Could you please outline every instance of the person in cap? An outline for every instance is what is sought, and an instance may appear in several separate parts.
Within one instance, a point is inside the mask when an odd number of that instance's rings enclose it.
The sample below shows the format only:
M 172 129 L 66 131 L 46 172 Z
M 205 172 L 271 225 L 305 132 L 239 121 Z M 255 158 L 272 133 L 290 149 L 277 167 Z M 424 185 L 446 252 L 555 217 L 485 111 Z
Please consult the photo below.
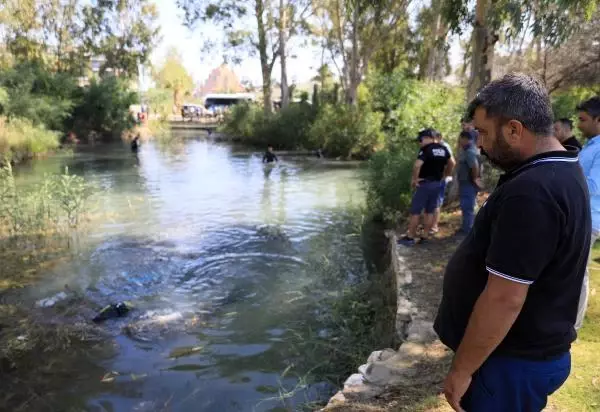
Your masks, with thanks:
M 445 195 L 447 186 L 452 180 L 452 176 L 448 176 L 441 180 L 439 197 L 438 202 L 438 206 L 435 211 L 433 221 L 432 227 L 429 234 L 433 235 L 439 231 L 439 221 L 441 212 L 441 208 L 444 202 Z M 438 131 L 436 131 L 434 141 L 436 143 L 443 145 L 448 151 L 454 162 L 452 150 L 449 144 L 443 139 L 443 135 Z
M 509 74 L 484 86 L 468 107 L 479 135 L 478 144 L 491 163 L 505 172 L 475 218 L 474 226 L 449 260 L 444 275 L 443 292 L 434 327 L 441 341 L 455 353 L 449 372 L 444 382 L 444 393 L 449 404 L 455 411 L 516 412 L 538 412 L 545 408 L 548 396 L 560 388 L 569 376 L 571 364 L 570 345 L 576 339 L 575 322 L 591 237 L 591 217 L 586 179 L 578 162 L 578 152 L 566 150 L 554 136 L 552 107 L 548 92 L 540 81 L 523 74 Z
M 457 177 L 459 188 L 459 193 L 460 207 L 462 214 L 462 224 L 458 234 L 461 235 L 466 235 L 472 228 L 475 216 L 475 209 L 477 193 L 482 187 L 480 172 L 481 172 L 478 149 L 476 148 L 477 132 L 474 130 L 461 132 L 459 138 L 459 143 L 462 149 L 459 158 L 457 169 Z
M 425 240 L 431 230 L 435 211 L 438 207 L 441 182 L 445 177 L 451 175 L 455 162 L 447 148 L 440 144 L 434 142 L 438 132 L 430 128 L 421 131 L 417 138 L 421 146 L 417 159 L 414 164 L 411 181 L 411 185 L 415 191 L 412 200 L 410 210 L 411 214 L 407 233 L 400 241 L 400 243 L 409 246 L 416 244 L 416 233 L 421 213 L 424 212 L 424 237 L 421 241 Z

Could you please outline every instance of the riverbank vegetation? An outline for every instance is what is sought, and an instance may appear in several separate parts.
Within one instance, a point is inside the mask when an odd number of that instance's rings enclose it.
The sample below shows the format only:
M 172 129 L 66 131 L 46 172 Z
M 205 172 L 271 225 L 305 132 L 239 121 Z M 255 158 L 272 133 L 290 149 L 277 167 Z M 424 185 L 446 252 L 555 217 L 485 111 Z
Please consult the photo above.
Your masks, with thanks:
M 111 140 L 121 138 L 122 133 L 132 128 L 135 122 L 128 110 L 131 105 L 138 102 L 138 95 L 131 91 L 133 82 L 138 74 L 138 65 L 147 61 L 158 32 L 155 23 L 157 16 L 155 6 L 148 0 L 129 0 L 121 2 L 85 2 L 77 0 L 68 2 L 31 2 L 7 1 L 0 15 L 0 23 L 3 27 L 0 51 L 0 155 L 12 163 L 56 149 L 60 142 Z

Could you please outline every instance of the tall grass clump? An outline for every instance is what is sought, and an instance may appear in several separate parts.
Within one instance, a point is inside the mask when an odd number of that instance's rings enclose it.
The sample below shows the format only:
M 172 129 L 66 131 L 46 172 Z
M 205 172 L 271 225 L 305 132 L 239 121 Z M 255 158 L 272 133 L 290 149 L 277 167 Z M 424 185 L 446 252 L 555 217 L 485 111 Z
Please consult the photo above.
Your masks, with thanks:
M 67 232 L 78 227 L 85 212 L 87 202 L 94 189 L 82 177 L 70 174 L 66 168 L 63 174 L 54 176 L 48 175 L 38 184 L 30 188 L 24 188 L 17 184 L 9 161 L 0 170 L 0 230 L 5 234 L 4 238 L 27 238 L 33 236 L 41 237 L 54 234 Z
M 21 118 L 14 118 L 10 120 L 6 118 L 0 118 L 0 156 L 3 161 L 16 162 L 42 154 L 58 148 L 59 144 L 59 137 L 58 133 L 48 130 L 42 125 L 34 125 L 30 120 Z

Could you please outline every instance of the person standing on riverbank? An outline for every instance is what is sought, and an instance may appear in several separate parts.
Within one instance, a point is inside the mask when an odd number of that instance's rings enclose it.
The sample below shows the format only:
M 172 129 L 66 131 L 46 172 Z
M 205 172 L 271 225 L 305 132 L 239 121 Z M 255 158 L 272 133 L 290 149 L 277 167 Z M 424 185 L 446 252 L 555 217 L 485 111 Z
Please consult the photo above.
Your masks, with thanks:
M 582 133 L 587 142 L 580 152 L 579 157 L 580 163 L 586 178 L 590 195 L 590 203 L 592 218 L 591 248 L 600 236 L 600 162 L 599 158 L 600 152 L 600 97 L 595 97 L 584 102 L 577 107 L 579 120 L 578 127 Z M 582 326 L 584 319 L 589 297 L 589 267 L 585 273 L 579 302 L 577 318 L 575 327 L 578 329 Z
M 411 216 L 407 233 L 399 242 L 404 245 L 409 246 L 416 244 L 416 233 L 421 213 L 424 212 L 424 236 L 421 242 L 427 239 L 432 227 L 435 211 L 438 207 L 439 197 L 442 179 L 451 174 L 455 163 L 449 151 L 443 145 L 434 142 L 438 132 L 433 129 L 424 129 L 419 134 L 417 138 L 421 146 L 418 156 L 413 168 L 411 183 L 412 188 L 415 189 L 410 209 Z
M 273 151 L 273 146 L 269 145 L 266 152 L 265 153 L 262 160 L 263 163 L 267 163 L 269 163 L 268 164 L 279 161 L 277 157 Z
M 477 194 L 482 187 L 480 172 L 481 171 L 478 151 L 476 147 L 477 132 L 473 130 L 471 131 L 462 131 L 459 137 L 459 143 L 462 149 L 459 158 L 457 170 L 457 177 L 459 192 L 460 207 L 462 215 L 462 222 L 461 229 L 456 233 L 459 235 L 466 235 L 472 228 L 475 216 L 475 207 Z
M 446 176 L 441 180 L 440 185 L 440 191 L 439 195 L 438 206 L 434 213 L 434 217 L 433 221 L 432 228 L 429 234 L 432 235 L 436 234 L 439 230 L 439 221 L 441 212 L 441 208 L 444 202 L 445 195 L 447 186 L 452 180 L 452 176 Z M 443 139 L 443 135 L 437 130 L 434 142 L 440 144 L 446 148 L 450 154 L 451 158 L 455 162 L 452 150 L 449 144 Z
M 478 143 L 490 162 L 505 172 L 500 178 L 497 186 L 477 214 L 473 228 L 457 249 L 448 263 L 444 277 L 443 293 L 434 327 L 442 342 L 456 353 L 444 384 L 444 394 L 454 410 L 497 412 L 512 411 L 530 412 L 544 410 L 549 395 L 561 387 L 571 373 L 570 345 L 576 339 L 575 322 L 591 237 L 591 217 L 587 184 L 575 151 L 566 151 L 553 135 L 553 117 L 549 95 L 541 82 L 527 75 L 510 74 L 485 86 L 470 105 L 469 110 L 479 134 Z
M 554 130 L 555 136 L 567 150 L 572 147 L 578 150 L 582 150 L 582 146 L 577 139 L 573 135 L 572 131 L 573 123 L 570 119 L 563 118 L 558 120 L 554 124 Z

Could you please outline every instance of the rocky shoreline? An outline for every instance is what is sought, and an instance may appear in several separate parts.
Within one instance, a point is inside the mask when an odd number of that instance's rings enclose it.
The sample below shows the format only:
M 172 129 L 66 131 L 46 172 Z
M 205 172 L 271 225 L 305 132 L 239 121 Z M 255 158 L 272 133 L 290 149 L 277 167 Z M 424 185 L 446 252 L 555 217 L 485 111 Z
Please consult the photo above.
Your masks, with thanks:
M 413 251 L 398 246 L 396 234 L 392 231 L 386 232 L 392 257 L 390 272 L 396 277 L 397 291 L 396 333 L 398 339 L 401 343 L 397 350 L 387 348 L 372 352 L 365 364 L 358 367 L 358 371 L 345 381 L 343 389 L 336 393 L 322 411 L 337 411 L 349 409 L 352 404 L 365 404 L 388 393 L 393 392 L 399 387 L 423 382 L 419 365 L 426 361 L 440 362 L 447 354 L 440 344 L 434 331 L 430 312 L 419 310 L 411 296 L 410 290 L 413 283 L 413 271 L 408 264 L 408 260 Z

